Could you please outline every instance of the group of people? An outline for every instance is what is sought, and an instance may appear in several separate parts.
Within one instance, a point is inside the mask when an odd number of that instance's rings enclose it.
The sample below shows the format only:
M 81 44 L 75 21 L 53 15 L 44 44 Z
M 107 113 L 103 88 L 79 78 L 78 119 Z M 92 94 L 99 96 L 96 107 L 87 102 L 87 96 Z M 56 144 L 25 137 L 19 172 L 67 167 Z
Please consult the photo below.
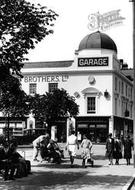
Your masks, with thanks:
M 121 136 L 117 135 L 115 136 L 117 137 L 113 138 L 111 132 L 108 136 L 106 143 L 106 155 L 109 160 L 109 165 L 113 165 L 113 159 L 115 159 L 115 164 L 118 165 L 119 165 L 119 161 L 121 158 L 125 158 L 126 160 L 126 164 L 129 165 L 130 165 L 130 161 L 132 157 L 132 153 L 133 145 L 132 139 L 131 141 L 129 134 L 128 137 L 127 135 L 125 139 L 119 137 Z
M 37 159 L 39 153 L 40 153 L 41 161 L 46 160 L 49 162 L 57 163 L 61 163 L 62 159 L 63 157 L 64 159 L 64 150 L 62 150 L 60 146 L 57 143 L 57 142 L 51 139 L 50 140 L 49 134 L 45 134 L 40 136 L 33 141 L 33 161 L 39 161 L 39 159 Z M 91 155 L 92 143 L 87 137 L 85 134 L 83 137 L 83 140 L 80 146 L 82 150 L 82 155 L 81 153 L 82 159 L 82 166 L 85 167 L 86 165 L 86 163 L 90 163 L 93 167 L 93 162 L 94 162 Z M 77 147 L 79 150 L 79 145 L 77 137 L 75 134 L 75 130 L 71 131 L 71 135 L 68 137 L 67 142 L 65 148 L 65 150 L 67 150 L 69 154 L 71 165 L 72 168 L 74 164 L 74 159 L 76 156 L 76 151 Z
M 57 143 L 57 141 L 52 140 L 49 135 L 47 132 L 45 135 L 42 135 L 37 138 L 33 141 L 33 161 L 40 161 L 37 159 L 39 152 L 41 157 L 41 162 L 45 160 L 48 160 L 46 161 L 56 163 L 60 164 L 62 160 L 62 158 L 64 158 L 63 150 L 60 147 Z
M 11 141 L 10 143 L 6 140 L 4 140 L 0 145 L 0 172 L 3 177 L 4 180 L 14 180 L 16 178 L 24 177 L 31 173 L 31 164 L 29 160 L 25 160 L 25 158 L 21 156 L 17 150 L 17 142 L 15 141 Z
M 33 160 L 36 161 L 40 161 L 37 159 L 39 151 L 41 156 L 41 161 L 46 160 L 49 162 L 57 163 L 61 163 L 62 159 L 63 157 L 64 159 L 64 150 L 62 150 L 59 146 L 56 141 L 52 140 L 49 136 L 49 134 L 45 134 L 40 136 L 36 139 L 33 142 Z M 106 155 L 109 161 L 109 165 L 113 165 L 113 160 L 115 160 L 115 164 L 119 166 L 119 161 L 121 158 L 125 158 L 126 160 L 127 165 L 130 165 L 130 161 L 132 157 L 132 153 L 133 143 L 129 136 L 126 137 L 126 139 L 121 139 L 119 135 L 118 136 L 117 134 L 115 138 L 113 138 L 111 133 L 110 133 L 106 141 Z M 86 167 L 87 163 L 92 165 L 93 167 L 94 161 L 92 154 L 92 149 L 93 145 L 89 138 L 88 139 L 87 135 L 83 135 L 83 139 L 79 148 L 79 143 L 76 135 L 74 130 L 72 130 L 70 135 L 67 139 L 67 144 L 66 142 L 65 150 L 67 150 L 69 154 L 71 166 L 72 168 L 74 165 L 74 160 L 76 156 L 76 153 L 77 149 L 81 148 L 82 167 Z
M 82 149 L 81 158 L 82 156 L 82 165 L 85 169 L 87 163 L 91 163 L 93 167 L 93 165 L 94 161 L 92 157 L 92 150 L 91 152 L 92 147 L 92 143 L 87 137 L 87 135 L 83 135 L 83 139 L 80 146 Z M 67 142 L 65 149 L 69 151 L 68 152 L 70 157 L 71 167 L 73 167 L 74 159 L 76 155 L 76 145 L 79 150 L 79 145 L 77 137 L 75 135 L 75 131 L 71 131 L 71 135 L 68 137 Z

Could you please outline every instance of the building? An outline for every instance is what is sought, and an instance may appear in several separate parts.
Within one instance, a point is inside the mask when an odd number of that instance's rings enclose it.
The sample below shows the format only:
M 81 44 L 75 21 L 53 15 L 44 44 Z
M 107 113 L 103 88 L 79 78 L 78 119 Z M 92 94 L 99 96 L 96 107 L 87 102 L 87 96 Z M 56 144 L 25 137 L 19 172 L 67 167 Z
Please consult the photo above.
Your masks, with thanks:
M 89 134 L 92 140 L 96 142 L 104 142 L 107 136 L 107 134 L 111 132 L 115 136 L 116 134 L 125 135 L 133 133 L 133 82 L 127 73 L 123 72 L 125 65 L 122 60 L 117 59 L 117 48 L 115 42 L 107 35 L 98 31 L 84 37 L 80 42 L 78 50 L 76 50 L 74 60 L 64 61 L 40 62 L 31 62 L 25 63 L 22 72 L 24 76 L 22 80 L 22 87 L 26 93 L 31 94 L 37 93 L 42 94 L 49 91 L 50 92 L 56 88 L 64 88 L 71 95 L 76 96 L 76 102 L 79 106 L 79 115 L 75 118 L 69 118 L 63 121 L 58 121 L 52 129 L 56 132 L 57 130 L 57 137 L 60 142 L 62 134 L 68 135 L 69 122 L 72 122 L 77 132 L 79 138 L 81 139 L 83 134 L 85 133 Z M 31 128 L 37 128 L 34 124 Z

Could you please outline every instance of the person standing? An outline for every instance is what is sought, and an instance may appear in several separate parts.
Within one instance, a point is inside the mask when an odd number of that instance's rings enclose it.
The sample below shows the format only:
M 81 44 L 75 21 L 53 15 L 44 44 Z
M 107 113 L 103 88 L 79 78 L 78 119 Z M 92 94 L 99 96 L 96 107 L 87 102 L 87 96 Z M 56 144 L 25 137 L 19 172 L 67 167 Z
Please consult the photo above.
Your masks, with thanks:
M 119 165 L 119 159 L 123 158 L 122 157 L 122 143 L 120 139 L 119 135 L 117 135 L 114 141 L 114 157 L 116 160 L 115 165 Z
M 75 135 L 75 131 L 71 131 L 71 135 L 68 137 L 67 142 L 65 149 L 67 150 L 68 148 L 68 152 L 70 157 L 71 167 L 73 167 L 74 159 L 74 158 L 76 155 L 76 145 L 79 150 L 79 144 L 76 136 Z
M 112 134 L 111 132 L 108 136 L 106 143 L 106 156 L 108 157 L 109 161 L 109 165 L 113 165 L 113 160 L 114 146 L 114 139 L 112 138 Z
M 85 167 L 85 164 L 89 161 L 87 160 L 91 159 L 91 154 L 92 142 L 88 139 L 86 135 L 84 135 L 83 138 L 81 145 L 82 149 L 82 157 L 83 161 L 82 162 L 82 166 Z
M 130 160 L 132 157 L 132 152 L 133 144 L 132 139 L 131 141 L 129 134 L 124 141 L 124 158 L 126 159 L 127 165 L 130 165 Z

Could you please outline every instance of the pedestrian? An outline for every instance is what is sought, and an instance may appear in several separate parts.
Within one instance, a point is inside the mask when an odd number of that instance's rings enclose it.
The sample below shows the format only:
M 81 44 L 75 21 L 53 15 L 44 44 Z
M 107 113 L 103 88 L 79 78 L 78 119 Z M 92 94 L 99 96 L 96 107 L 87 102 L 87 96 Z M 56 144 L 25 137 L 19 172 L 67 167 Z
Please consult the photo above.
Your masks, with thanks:
M 62 160 L 62 158 L 64 155 L 63 154 L 63 150 L 61 149 L 60 148 L 57 142 L 57 140 L 53 141 L 55 140 L 50 139 L 50 141 L 47 147 L 48 149 L 49 160 L 53 163 L 57 163 L 60 164 Z
M 88 163 L 88 160 L 91 160 L 93 164 L 93 161 L 91 157 L 92 142 L 88 139 L 86 135 L 83 135 L 83 139 L 81 144 L 82 150 L 82 160 L 83 158 L 82 162 L 82 166 L 85 167 L 85 164 Z
M 114 139 L 112 138 L 112 134 L 111 132 L 108 136 L 107 140 L 106 141 L 106 155 L 109 161 L 109 165 L 113 165 L 113 160 L 114 146 Z
M 44 162 L 42 161 L 48 160 L 49 154 L 49 152 L 47 147 L 50 141 L 50 138 L 49 134 L 46 134 L 46 136 L 44 140 L 42 142 L 41 140 L 40 146 L 40 150 L 41 160 L 42 158 L 41 162 Z
M 75 134 L 75 133 L 74 129 L 72 132 L 71 130 L 71 135 L 68 137 L 67 142 L 65 149 L 67 150 L 68 148 L 68 152 L 70 157 L 71 167 L 73 167 L 74 159 L 74 158 L 76 155 L 76 145 L 79 150 L 79 145 L 78 140 Z
M 44 143 L 46 139 L 47 136 L 48 138 L 48 134 L 44 134 L 46 135 L 41 135 L 33 141 L 33 161 L 39 161 L 37 158 L 40 151 L 40 147 L 42 147 L 42 142 L 44 145 Z
M 31 164 L 29 160 L 25 160 L 25 158 L 21 156 L 17 150 L 17 143 L 18 142 L 14 141 L 12 142 L 11 142 L 9 146 L 8 153 L 9 160 L 10 160 L 13 165 L 14 163 L 15 169 L 16 167 L 15 177 L 24 177 L 31 173 Z
M 14 180 L 15 165 L 14 167 L 14 165 L 9 158 L 8 149 L 9 151 L 8 142 L 6 142 L 6 139 L 0 146 L 0 172 L 3 176 L 4 181 L 9 180 Z
M 114 141 L 114 157 L 116 160 L 115 165 L 119 165 L 119 159 L 123 158 L 122 157 L 122 143 L 120 139 L 120 136 L 118 135 L 116 135 L 116 137 Z
M 129 134 L 124 141 L 124 158 L 126 159 L 127 165 L 130 165 L 130 160 L 132 157 L 132 152 L 133 144 L 132 139 L 131 141 Z

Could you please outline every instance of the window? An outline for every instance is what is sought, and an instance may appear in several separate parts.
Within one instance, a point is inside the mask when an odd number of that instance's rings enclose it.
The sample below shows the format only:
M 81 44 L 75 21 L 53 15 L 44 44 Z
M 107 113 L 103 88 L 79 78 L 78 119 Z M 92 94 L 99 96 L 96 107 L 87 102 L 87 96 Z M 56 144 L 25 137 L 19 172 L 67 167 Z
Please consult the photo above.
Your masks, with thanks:
M 96 98 L 94 97 L 88 97 L 87 100 L 87 113 L 96 113 Z
M 121 81 L 119 79 L 119 94 L 121 91 Z
M 48 86 L 49 84 L 48 88 L 49 86 L 49 90 L 48 90 L 50 93 L 54 91 L 54 90 L 58 88 L 58 83 L 49 83 Z
M 117 82 L 117 77 L 115 77 L 115 90 L 116 92 L 118 87 L 117 86 L 118 80 Z
M 29 94 L 36 94 L 37 88 L 37 84 L 35 83 L 30 83 L 29 86 Z
M 122 80 L 122 95 L 124 92 L 124 84 Z
M 126 83 L 126 85 L 125 92 L 127 98 L 128 91 L 128 87 Z
M 115 115 L 117 115 L 117 98 L 115 98 Z

